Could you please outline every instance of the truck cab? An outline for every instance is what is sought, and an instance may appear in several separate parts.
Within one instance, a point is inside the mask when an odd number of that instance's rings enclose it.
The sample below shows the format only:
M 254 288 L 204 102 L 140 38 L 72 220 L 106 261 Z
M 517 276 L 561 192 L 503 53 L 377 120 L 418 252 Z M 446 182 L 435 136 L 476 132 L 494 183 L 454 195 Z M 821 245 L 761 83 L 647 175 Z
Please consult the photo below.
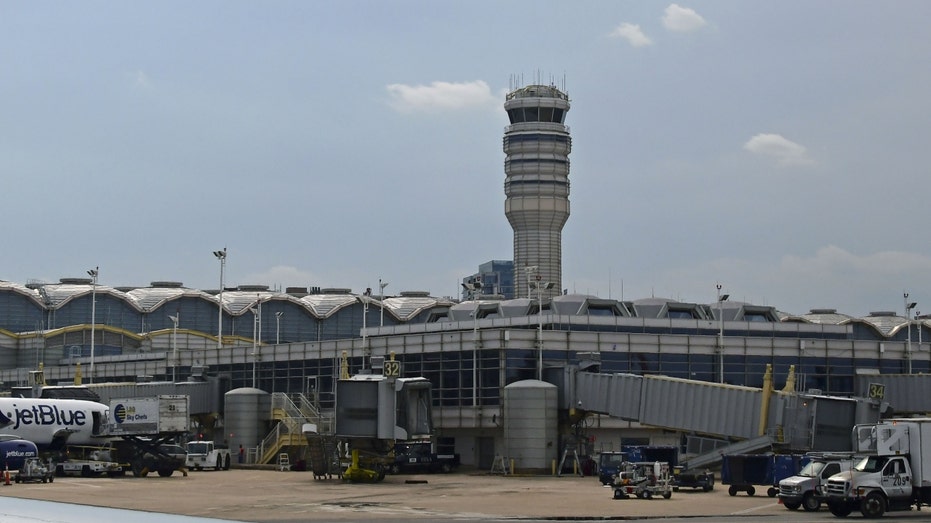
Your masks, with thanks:
M 598 468 L 599 481 L 603 485 L 613 485 L 615 480 L 627 458 L 627 454 L 623 452 L 611 451 L 607 451 L 599 453 Z
M 229 470 L 231 462 L 231 454 L 228 448 L 216 446 L 213 441 L 208 441 L 199 440 L 188 442 L 186 446 L 186 465 L 188 469 L 199 470 L 210 468 L 217 470 Z
M 850 470 L 854 463 L 854 457 L 850 455 L 809 454 L 811 460 L 801 469 L 797 475 L 786 478 L 779 482 L 779 500 L 788 510 L 796 510 L 801 507 L 806 511 L 817 511 L 820 507 L 824 498 L 823 490 L 829 478 L 841 472 Z

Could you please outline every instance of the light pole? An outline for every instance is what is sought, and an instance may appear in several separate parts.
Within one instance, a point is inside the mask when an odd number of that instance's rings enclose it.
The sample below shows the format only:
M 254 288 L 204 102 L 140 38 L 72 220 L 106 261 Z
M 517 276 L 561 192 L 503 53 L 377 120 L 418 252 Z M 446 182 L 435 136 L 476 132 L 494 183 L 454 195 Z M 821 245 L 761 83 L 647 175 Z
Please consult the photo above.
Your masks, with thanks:
M 91 276 L 92 280 L 92 304 L 91 327 L 90 362 L 89 383 L 93 383 L 94 377 L 95 347 L 95 335 L 96 313 L 96 289 L 99 272 L 99 266 L 94 267 L 96 268 L 87 271 L 87 274 Z
M 389 284 L 388 282 L 384 282 L 379 278 L 379 287 L 380 291 L 379 298 L 381 304 L 380 321 L 380 327 L 383 327 L 384 323 L 384 290 Z
M 257 326 L 259 322 L 259 312 L 255 306 L 248 308 L 254 314 L 253 331 L 253 346 L 252 357 L 253 361 L 252 366 L 252 387 L 256 389 L 256 370 L 257 348 L 257 342 L 258 330 Z
M 917 306 L 917 302 L 908 302 L 909 293 L 905 292 L 903 297 L 905 305 L 905 317 L 907 324 L 907 345 L 906 349 L 907 371 L 908 375 L 912 373 L 911 335 L 911 324 L 910 311 Z
M 218 341 L 217 345 L 218 351 L 222 348 L 222 325 L 224 278 L 224 273 L 225 263 L 227 256 L 227 249 L 225 246 L 222 250 L 214 251 L 213 253 L 220 263 L 220 282 L 218 310 Z
M 725 383 L 724 370 L 724 339 L 723 302 L 729 298 L 729 294 L 721 294 L 722 284 L 716 284 L 717 293 L 719 324 L 718 349 L 719 357 L 719 383 Z
M 531 291 L 532 289 L 532 283 L 535 276 L 538 270 L 538 266 L 528 266 L 524 267 L 527 278 L 528 290 L 527 299 L 532 299 Z
M 275 313 L 276 319 L 276 345 L 281 343 L 280 342 L 280 320 L 284 313 L 280 311 Z
M 477 410 L 475 410 L 477 406 L 478 351 L 480 342 L 478 336 L 478 319 L 480 305 L 475 297 L 477 291 L 482 288 L 482 283 L 477 281 L 469 283 L 462 283 L 463 288 L 469 292 L 471 298 L 475 303 L 475 308 L 472 313 L 473 321 L 473 362 L 472 377 L 473 385 L 472 398 L 473 414 L 477 417 Z
M 367 315 L 369 307 L 368 298 L 369 290 L 360 297 L 363 304 L 363 320 L 362 339 L 363 361 L 362 369 L 366 369 L 367 360 L 370 364 L 370 360 L 367 342 Z
M 543 336 L 543 316 L 542 318 L 543 304 L 542 299 L 544 290 L 548 290 L 553 288 L 555 284 L 552 282 L 542 282 L 542 276 L 538 272 L 538 266 L 529 266 L 525 268 L 528 279 L 528 297 L 530 297 L 530 291 L 535 288 L 537 290 L 538 312 L 538 329 L 537 336 L 538 358 L 538 380 L 543 381 L 543 353 L 544 349 Z
M 172 379 L 173 383 L 177 381 L 176 373 L 178 364 L 177 337 L 177 332 L 179 321 L 180 312 L 177 312 L 176 315 L 169 315 L 169 317 L 173 323 L 172 344 L 173 361 L 172 368 Z

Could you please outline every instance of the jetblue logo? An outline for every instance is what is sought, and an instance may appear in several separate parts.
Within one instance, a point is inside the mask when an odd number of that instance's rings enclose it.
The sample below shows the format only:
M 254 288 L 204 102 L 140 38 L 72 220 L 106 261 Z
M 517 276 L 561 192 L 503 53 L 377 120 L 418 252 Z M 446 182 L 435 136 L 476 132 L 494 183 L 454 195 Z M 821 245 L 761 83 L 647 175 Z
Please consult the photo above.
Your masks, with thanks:
M 36 452 L 29 450 L 24 451 L 20 450 L 10 450 L 5 453 L 4 457 L 8 459 L 11 458 L 24 458 L 37 457 Z
M 87 422 L 87 415 L 83 410 L 65 409 L 53 405 L 41 404 L 19 409 L 14 403 L 12 412 L 0 412 L 0 426 L 5 428 L 12 425 L 12 431 L 24 426 L 35 425 L 56 425 L 69 427 L 76 426 L 84 426 Z

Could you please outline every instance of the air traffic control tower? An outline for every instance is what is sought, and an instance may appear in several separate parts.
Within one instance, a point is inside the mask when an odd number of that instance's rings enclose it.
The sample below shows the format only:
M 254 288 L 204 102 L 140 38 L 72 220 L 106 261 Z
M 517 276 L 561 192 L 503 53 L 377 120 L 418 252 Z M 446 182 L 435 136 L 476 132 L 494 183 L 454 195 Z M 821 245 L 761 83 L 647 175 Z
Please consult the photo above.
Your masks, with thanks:
M 511 124 L 505 128 L 503 147 L 505 155 L 505 214 L 514 232 L 513 249 L 515 297 L 536 297 L 539 291 L 545 298 L 561 294 L 561 231 L 569 216 L 569 154 L 571 150 L 571 140 L 568 127 L 563 124 L 570 105 L 568 95 L 553 86 L 531 85 L 508 92 L 504 106 Z M 542 291 L 530 290 L 530 280 L 545 284 Z

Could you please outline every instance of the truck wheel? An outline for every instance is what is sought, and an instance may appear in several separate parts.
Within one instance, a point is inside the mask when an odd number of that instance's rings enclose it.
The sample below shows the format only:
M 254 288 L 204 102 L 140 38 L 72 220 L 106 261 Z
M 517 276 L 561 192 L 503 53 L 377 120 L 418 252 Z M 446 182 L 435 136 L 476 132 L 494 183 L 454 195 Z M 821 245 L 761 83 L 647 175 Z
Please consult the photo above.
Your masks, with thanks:
M 229 470 L 230 468 L 231 459 L 229 454 L 228 453 L 225 457 L 224 464 L 224 470 Z
M 81 471 L 81 476 L 86 478 L 87 477 L 91 477 L 92 474 L 89 466 L 87 465 L 83 465 Z
M 878 491 L 874 491 L 869 493 L 865 499 L 861 502 L 860 509 L 864 517 L 871 518 L 877 518 L 882 517 L 886 510 L 886 501 L 882 494 Z
M 170 477 L 173 473 L 174 471 L 175 470 L 169 467 L 158 468 L 157 472 L 160 477 Z
M 713 485 L 711 484 L 706 484 L 702 486 L 702 490 L 705 492 L 709 492 L 709 491 L 713 490 Z
M 767 489 L 767 495 L 770 497 L 776 497 L 776 496 L 779 492 L 777 488 L 771 487 Z
M 736 496 L 738 489 L 736 485 L 731 485 L 728 490 L 728 494 L 733 497 L 734 496 Z
M 783 503 L 786 508 L 793 511 L 797 510 L 802 506 L 802 502 L 795 502 L 785 501 Z
M 845 503 L 836 503 L 828 502 L 828 507 L 831 513 L 836 517 L 843 518 L 849 515 L 852 510 L 849 504 Z
M 662 495 L 664 499 L 670 499 L 672 496 L 672 492 L 667 490 Z
M 755 488 L 753 486 L 749 486 L 747 489 L 747 492 L 748 496 L 754 496 L 756 491 L 755 492 Z
M 641 494 L 642 499 L 648 500 L 652 498 L 652 494 L 651 491 L 647 490 L 644 490 Z
M 223 464 L 223 456 L 221 455 L 217 455 L 215 463 L 213 468 L 216 471 L 222 470 Z
M 821 505 L 821 501 L 815 496 L 813 492 L 809 492 L 804 495 L 802 502 L 802 506 L 805 511 L 811 512 L 818 511 Z

